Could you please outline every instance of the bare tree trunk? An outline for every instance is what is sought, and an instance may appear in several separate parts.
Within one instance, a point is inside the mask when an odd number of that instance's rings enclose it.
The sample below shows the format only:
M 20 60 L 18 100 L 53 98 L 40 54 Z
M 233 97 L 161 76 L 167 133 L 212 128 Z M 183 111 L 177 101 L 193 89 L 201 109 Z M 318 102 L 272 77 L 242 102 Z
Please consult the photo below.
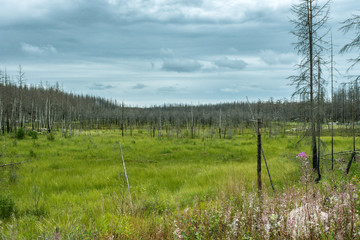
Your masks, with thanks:
M 0 133 L 1 131 L 3 132 L 5 131 L 2 131 L 3 128 L 2 122 L 3 116 L 3 107 L 1 99 L 0 100 Z
M 355 142 L 356 142 L 355 139 L 356 134 L 355 131 L 355 121 L 354 117 L 355 119 L 354 106 L 354 97 L 352 97 L 351 100 L 352 116 L 352 127 L 353 143 L 353 151 L 355 152 L 356 147 Z M 355 92 L 355 87 L 354 90 Z
M 121 109 L 121 126 L 122 136 L 124 136 L 124 102 L 122 102 Z
M 313 24 L 312 19 L 313 21 L 313 15 L 312 11 L 313 9 L 312 4 L 312 0 L 308 1 L 308 28 L 309 48 L 309 55 L 310 85 L 310 108 L 311 122 L 312 142 L 313 163 L 313 169 L 316 170 L 317 168 L 317 149 L 316 138 L 315 121 L 314 114 L 313 93 Z
M 20 95 L 19 106 L 19 120 L 20 128 L 23 128 L 22 115 L 22 102 L 21 97 Z
M 331 161 L 332 163 L 331 168 L 333 171 L 334 159 L 334 122 L 334 101 L 333 84 L 333 47 L 332 34 L 331 37 Z
M 19 74 L 17 78 L 18 78 L 19 86 L 19 107 L 18 118 L 20 126 L 20 128 L 23 128 L 23 124 L 22 119 L 23 121 L 22 112 L 22 99 L 23 95 L 22 90 L 24 81 L 24 77 L 25 73 L 22 71 L 22 67 L 23 66 L 19 65 Z
M 158 138 L 161 138 L 161 132 L 162 126 L 162 122 L 161 109 L 159 112 L 159 118 L 158 122 L 159 120 L 158 129 Z
M 31 128 L 33 132 L 34 130 L 34 121 L 33 116 L 34 118 L 33 113 L 34 103 L 32 100 L 31 111 Z
M 46 115 L 47 129 L 49 133 L 52 131 L 51 120 L 51 104 L 50 99 L 47 99 L 46 104 Z
M 222 116 L 221 109 L 220 107 L 219 120 L 219 137 L 221 140 L 222 130 Z
M 37 131 L 40 132 L 40 127 L 39 122 L 40 120 L 38 108 L 37 106 L 35 109 L 35 124 L 37 122 L 36 126 L 37 124 Z
M 193 112 L 193 108 L 191 105 L 191 138 L 194 138 L 194 119 Z
M 17 121 L 15 115 L 16 117 L 16 97 L 14 100 L 13 108 L 12 106 L 11 121 L 11 125 L 12 125 L 11 129 L 16 132 L 17 131 L 17 127 L 16 122 Z
M 262 150 L 261 141 L 261 121 L 262 120 L 258 119 L 257 124 L 257 178 L 258 190 L 260 193 L 262 189 L 261 174 L 261 148 Z
M 68 122 L 69 126 L 68 129 L 69 133 L 69 137 L 71 137 L 72 123 L 72 108 L 70 105 L 69 119 L 69 124 Z
M 354 116 L 354 100 L 353 98 L 355 97 L 352 97 L 351 100 L 351 108 L 352 122 L 353 144 L 353 151 L 349 162 L 346 169 L 346 174 L 348 174 L 350 170 L 352 163 L 356 156 L 356 152 L 355 139 L 355 133 Z
M 319 182 L 321 180 L 320 165 L 321 148 L 320 147 L 321 141 L 320 143 L 321 125 L 320 115 L 321 111 L 320 112 L 321 104 L 320 105 L 321 98 L 321 93 L 320 95 L 321 89 L 321 75 L 320 62 L 320 58 L 318 58 L 318 98 L 318 108 L 317 115 L 318 139 L 318 154 L 317 159 L 318 157 L 317 165 L 317 169 L 318 177 L 315 182 Z

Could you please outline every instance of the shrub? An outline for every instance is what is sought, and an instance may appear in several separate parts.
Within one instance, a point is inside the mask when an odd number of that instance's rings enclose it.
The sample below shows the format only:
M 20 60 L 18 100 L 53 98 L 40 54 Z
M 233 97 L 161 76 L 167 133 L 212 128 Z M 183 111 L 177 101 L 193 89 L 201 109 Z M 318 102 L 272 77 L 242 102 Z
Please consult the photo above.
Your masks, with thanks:
M 13 200 L 11 197 L 0 193 L 0 216 L 2 219 L 6 219 L 10 217 L 13 212 L 15 212 L 15 205 Z
M 50 141 L 54 141 L 55 139 L 55 135 L 53 133 L 49 133 L 48 135 L 47 133 L 47 139 Z
M 33 139 L 38 139 L 38 133 L 35 131 L 32 130 L 28 132 L 28 135 Z
M 12 164 L 11 169 L 9 172 L 9 182 L 12 183 L 16 183 L 16 182 L 18 178 L 18 176 L 16 172 L 16 167 L 17 166 L 13 165 Z
M 24 139 L 25 137 L 25 133 L 24 129 L 20 128 L 19 128 L 16 133 L 16 138 L 19 139 Z
M 31 149 L 29 153 L 30 157 L 36 157 L 36 153 Z

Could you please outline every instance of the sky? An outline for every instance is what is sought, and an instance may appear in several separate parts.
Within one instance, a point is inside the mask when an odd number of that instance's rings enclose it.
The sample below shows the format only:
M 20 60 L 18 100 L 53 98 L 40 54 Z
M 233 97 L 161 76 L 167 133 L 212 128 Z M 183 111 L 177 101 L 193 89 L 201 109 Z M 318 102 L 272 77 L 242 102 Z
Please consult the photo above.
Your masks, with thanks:
M 30 85 L 53 85 L 57 83 L 66 91 L 78 94 L 87 94 L 117 100 L 133 106 L 146 106 L 176 103 L 199 104 L 245 101 L 247 96 L 250 100 L 290 99 L 294 90 L 287 78 L 291 75 L 296 75 L 295 65 L 301 59 L 296 54 L 293 43 L 297 41 L 291 33 L 293 27 L 289 20 L 294 17 L 290 11 L 291 5 L 298 4 L 298 0 L 122 0 L 0 0 L 0 70 L 9 74 L 15 79 L 20 65 L 25 73 L 26 83 Z M 332 29 L 336 67 L 339 71 L 335 79 L 337 84 L 342 81 L 347 72 L 349 54 L 338 55 L 339 49 L 354 36 L 350 33 L 345 35 L 338 31 L 341 22 L 359 12 L 360 6 L 359 0 L 333 0 L 328 27 Z

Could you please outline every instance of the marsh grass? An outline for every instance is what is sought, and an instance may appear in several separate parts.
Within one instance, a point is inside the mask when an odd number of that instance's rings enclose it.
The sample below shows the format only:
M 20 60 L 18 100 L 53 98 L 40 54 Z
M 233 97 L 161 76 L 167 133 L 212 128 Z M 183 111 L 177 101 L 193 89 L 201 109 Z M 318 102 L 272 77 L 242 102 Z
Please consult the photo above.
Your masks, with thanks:
M 40 135 L 35 139 L 29 137 L 21 140 L 7 139 L 7 143 L 15 140 L 17 144 L 8 144 L 2 162 L 16 162 L 32 160 L 15 169 L 16 181 L 12 183 L 8 174 L 11 169 L 0 169 L 1 191 L 7 192 L 14 202 L 14 210 L 11 218 L 3 219 L 0 225 L 2 238 L 14 237 L 21 239 L 32 239 L 41 236 L 45 239 L 52 238 L 58 233 L 65 239 L 107 238 L 130 239 L 167 239 L 176 237 L 176 229 L 187 232 L 185 239 L 194 239 L 196 231 L 202 239 L 209 237 L 203 231 L 210 226 L 212 236 L 224 236 L 229 227 L 223 218 L 227 208 L 231 207 L 231 222 L 237 214 L 236 206 L 251 200 L 244 196 L 254 191 L 254 184 L 256 180 L 256 142 L 252 131 L 243 131 L 241 135 L 233 134 L 231 138 L 219 139 L 212 137 L 185 138 L 167 137 L 165 133 L 162 138 L 152 138 L 146 130 L 139 130 L 121 138 L 121 132 L 113 131 L 90 131 L 67 138 L 62 138 L 59 134 L 50 139 L 45 135 Z M 263 145 L 275 186 L 280 192 L 298 183 L 300 175 L 300 163 L 294 158 L 303 146 L 296 143 L 297 138 L 293 136 L 264 136 Z M 130 207 L 119 149 L 119 141 L 122 146 L 134 204 L 134 214 L 129 213 Z M 263 165 L 263 181 L 266 185 L 265 189 L 269 190 L 268 178 Z M 338 142 L 349 144 L 351 140 L 339 137 Z M 206 224 L 202 221 L 211 221 Z M 60 229 L 59 233 L 54 230 Z

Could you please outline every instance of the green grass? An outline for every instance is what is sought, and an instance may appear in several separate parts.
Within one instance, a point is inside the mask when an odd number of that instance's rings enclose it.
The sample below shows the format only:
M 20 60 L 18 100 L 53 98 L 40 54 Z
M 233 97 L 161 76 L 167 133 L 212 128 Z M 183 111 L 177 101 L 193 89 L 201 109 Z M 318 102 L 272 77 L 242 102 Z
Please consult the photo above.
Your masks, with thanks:
M 256 136 L 249 132 L 244 135 L 233 135 L 231 139 L 203 138 L 179 138 L 173 137 L 151 138 L 147 131 L 134 131 L 133 136 L 121 136 L 121 132 L 111 131 L 92 131 L 68 138 L 62 138 L 59 133 L 55 134 L 55 139 L 50 141 L 46 135 L 39 135 L 37 140 L 28 136 L 22 141 L 6 135 L 6 150 L 1 159 L 2 163 L 30 161 L 15 167 L 0 168 L 1 191 L 6 193 L 14 199 L 16 211 L 13 218 L 3 219 L 0 228 L 4 238 L 10 235 L 28 239 L 46 233 L 49 237 L 58 226 L 66 233 L 78 232 L 101 235 L 120 227 L 123 235 L 132 234 L 135 230 L 136 221 L 146 222 L 147 218 L 154 220 L 153 216 L 182 209 L 193 205 L 195 199 L 200 202 L 212 202 L 221 194 L 230 195 L 240 188 L 249 190 L 253 189 L 256 181 Z M 308 145 L 296 145 L 296 136 L 274 137 L 263 136 L 263 146 L 275 187 L 279 189 L 296 184 L 299 178 L 299 164 L 295 158 L 296 154 L 309 149 Z M 120 152 L 120 142 L 122 146 L 134 204 L 134 215 L 129 215 L 129 201 Z M 347 150 L 351 144 L 351 138 L 336 137 L 336 150 Z M 271 189 L 264 163 L 262 169 L 262 177 L 266 187 Z M 325 137 L 324 141 L 329 145 L 329 138 Z

